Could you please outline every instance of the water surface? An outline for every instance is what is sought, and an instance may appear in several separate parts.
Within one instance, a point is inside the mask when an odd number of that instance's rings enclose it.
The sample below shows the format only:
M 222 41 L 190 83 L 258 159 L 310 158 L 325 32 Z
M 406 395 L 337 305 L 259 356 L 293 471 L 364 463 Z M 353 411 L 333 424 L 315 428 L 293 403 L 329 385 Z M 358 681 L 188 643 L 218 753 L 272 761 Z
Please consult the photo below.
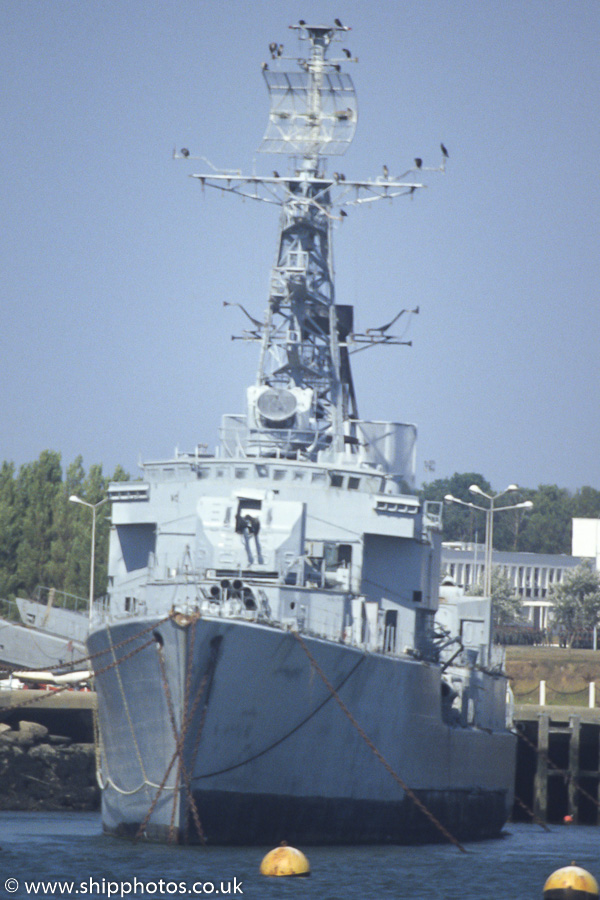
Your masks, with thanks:
M 258 874 L 261 859 L 270 848 L 172 847 L 125 842 L 102 834 L 99 813 L 38 813 L 0 812 L 0 900 L 33 896 L 25 884 L 36 880 L 55 883 L 54 889 L 39 889 L 38 896 L 68 896 L 66 885 L 72 881 L 71 895 L 105 900 L 110 885 L 112 897 L 210 896 L 192 892 L 193 884 L 211 882 L 214 886 L 213 896 L 245 897 L 254 900 L 384 900 L 398 898 L 417 900 L 541 900 L 544 881 L 556 869 L 574 860 L 600 880 L 600 830 L 587 826 L 552 826 L 549 834 L 537 826 L 518 824 L 508 826 L 502 839 L 468 845 L 465 855 L 449 844 L 420 847 L 326 847 L 304 848 L 313 872 L 309 878 L 264 878 Z M 164 879 L 165 889 L 142 893 L 141 885 L 157 886 L 160 878 Z M 4 885 L 11 877 L 19 883 L 17 890 L 10 893 Z M 113 893 L 121 881 L 130 893 Z

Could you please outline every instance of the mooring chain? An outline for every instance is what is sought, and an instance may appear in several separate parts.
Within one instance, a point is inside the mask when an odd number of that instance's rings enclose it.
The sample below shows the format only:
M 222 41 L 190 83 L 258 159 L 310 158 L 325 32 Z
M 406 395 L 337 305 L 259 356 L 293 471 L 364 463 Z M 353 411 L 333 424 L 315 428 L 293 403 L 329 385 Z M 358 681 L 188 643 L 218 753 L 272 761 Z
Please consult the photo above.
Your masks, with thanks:
M 17 710 L 41 703 L 65 691 L 72 689 L 72 684 L 65 684 L 47 691 L 40 691 L 37 696 L 18 703 L 18 705 L 7 707 L 0 711 L 0 720 Z M 117 666 L 120 662 L 128 659 L 147 647 L 156 642 L 152 639 L 137 648 L 136 648 L 116 662 L 112 662 L 108 665 L 100 669 L 95 673 L 94 677 L 107 671 Z M 146 633 L 146 631 L 139 633 L 142 634 Z M 134 637 L 139 637 L 137 633 Z M 115 645 L 115 650 L 119 645 Z M 130 637 L 127 642 L 131 641 Z
M 186 719 L 190 696 L 193 671 L 193 654 L 198 616 L 193 619 L 193 626 L 188 640 L 187 653 L 188 657 L 186 671 L 186 677 L 184 689 L 182 731 Z M 206 841 L 196 804 L 193 796 L 189 774 L 184 760 L 182 747 L 179 760 L 180 772 L 184 779 L 186 795 L 198 835 L 202 844 Z M 189 817 L 186 815 L 184 825 L 184 841 L 186 844 L 189 833 Z M 177 741 L 177 733 L 173 716 L 171 721 L 175 738 Z M 190 721 L 185 728 L 184 743 L 189 729 Z
M 463 853 L 467 853 L 466 849 L 459 842 L 431 812 L 414 792 L 409 787 L 386 760 L 356 720 L 310 652 L 299 632 L 292 631 L 293 635 L 303 648 L 310 662 L 321 678 L 344 713 L 380 762 L 414 804 L 431 822 L 448 841 L 453 844 Z
M 141 837 L 145 836 L 145 829 L 155 809 L 165 787 L 167 780 L 179 753 L 179 741 L 178 741 L 174 752 L 166 770 L 160 785 L 158 785 L 157 792 L 144 818 L 139 827 L 134 840 L 138 841 Z M 206 675 L 200 687 L 200 694 L 203 689 L 206 679 Z
M 157 789 L 157 792 L 142 822 L 141 822 L 133 842 L 136 842 L 140 839 L 145 836 L 146 827 L 154 811 L 166 784 L 166 782 L 177 757 L 177 749 L 173 755 L 160 784 Z
M 221 638 L 217 643 L 211 642 L 211 652 L 207 668 L 198 697 L 189 715 L 189 725 L 191 725 L 196 710 L 199 704 L 199 699 L 204 695 L 204 703 L 190 759 L 190 764 L 193 771 L 208 710 L 209 699 L 218 656 L 218 650 Z M 192 804 L 192 815 L 197 817 L 197 808 L 194 801 Z M 186 821 L 185 836 L 187 840 L 187 819 Z M 192 793 L 191 782 L 188 785 L 190 793 Z
M 198 703 L 196 702 L 192 710 L 188 712 L 193 672 L 193 653 L 197 623 L 199 616 L 194 616 L 193 621 L 193 627 L 187 649 L 188 661 L 186 669 L 186 680 L 184 688 L 184 700 L 182 724 L 182 738 L 180 744 L 177 784 L 180 784 L 180 775 L 184 781 L 184 788 L 199 839 L 204 844 L 206 840 L 195 801 L 193 795 L 189 771 L 184 759 L 183 749 Z M 171 722 L 175 739 L 178 740 L 174 711 L 163 661 L 161 656 L 163 684 L 169 705 Z M 187 841 L 189 820 L 186 816 L 184 828 L 184 839 Z M 199 693 L 198 700 L 202 697 L 205 687 L 204 683 Z M 195 752 L 190 759 L 193 767 L 195 757 Z M 200 730 L 204 719 L 204 714 L 201 721 Z M 208 682 L 209 671 L 205 676 Z
M 143 781 L 146 786 L 149 782 L 135 733 L 133 724 L 126 699 L 119 669 L 120 664 L 128 660 L 155 643 L 154 637 L 133 649 L 126 655 L 117 659 L 114 651 L 119 645 L 112 645 L 112 637 L 107 627 L 109 639 L 113 653 L 113 662 L 96 671 L 94 678 L 111 670 L 115 669 L 124 706 L 142 775 Z M 97 777 L 100 784 L 100 774 L 103 751 L 103 745 L 97 703 L 93 707 L 93 716 L 95 751 Z
M 538 817 L 533 810 L 531 810 L 515 793 L 514 798 L 515 802 L 526 812 L 533 822 L 541 827 L 547 832 L 551 831 L 543 820 Z
M 142 651 L 155 644 L 155 639 L 152 638 L 138 647 L 134 648 L 130 652 L 107 665 L 99 669 L 94 673 L 94 677 L 105 673 L 110 670 L 119 666 L 123 663 Z M 120 645 L 115 645 L 114 649 L 116 649 Z
M 78 664 L 85 661 L 90 661 L 122 647 L 154 630 L 173 616 L 173 612 L 144 629 L 122 640 L 118 643 L 92 654 L 73 661 L 69 666 Z M 43 691 L 37 696 L 21 702 L 17 705 L 0 709 L 0 721 L 16 710 L 42 703 L 50 697 L 74 688 L 70 683 L 55 687 L 48 691 Z M 153 638 L 127 655 L 94 672 L 94 678 L 108 671 L 139 652 L 155 642 Z M 43 671 L 50 672 L 64 668 L 66 664 L 59 664 Z M 10 669 L 5 667 L 4 671 L 12 672 L 17 671 L 17 666 Z
M 177 790 L 183 776 L 184 788 L 201 842 L 205 843 L 205 838 L 194 799 L 191 790 L 191 785 L 184 758 L 183 749 L 189 727 L 186 714 L 189 689 L 185 691 L 184 708 L 184 715 L 182 719 L 181 732 L 178 731 L 172 698 L 162 648 L 158 647 L 158 654 L 162 683 L 168 708 L 169 716 L 174 737 L 176 742 L 177 764 L 173 802 L 168 838 L 168 843 L 173 843 L 175 835 L 175 817 L 177 805 Z M 188 662 L 188 670 L 191 663 Z
M 193 654 L 196 636 L 198 617 L 196 614 L 193 621 L 189 634 L 187 650 L 188 657 L 185 686 L 184 689 L 184 717 L 187 713 L 190 699 L 193 670 Z M 196 829 L 201 841 L 204 836 L 197 807 L 193 797 L 191 786 L 191 782 L 188 776 L 188 780 L 186 784 L 188 800 L 190 795 L 192 796 L 192 802 L 190 806 Z M 184 843 L 188 844 L 189 830 L 189 816 L 186 815 L 184 825 Z M 192 767 L 194 762 L 194 757 L 191 761 Z
M 157 646 L 157 650 L 161 675 L 161 681 L 167 704 L 168 711 L 172 729 L 176 742 L 178 736 L 172 699 L 170 688 L 168 681 L 162 647 Z M 168 832 L 167 843 L 170 844 L 174 842 L 175 830 L 175 820 L 177 808 L 178 794 L 178 790 L 181 780 L 181 767 L 182 763 L 181 754 L 178 754 L 177 761 L 177 770 L 175 776 L 173 791 L 173 798 L 170 823 Z
M 582 787 L 577 779 L 572 777 L 570 773 L 566 772 L 554 763 L 550 758 L 548 752 L 536 746 L 524 733 L 517 729 L 517 733 L 520 738 L 535 751 L 536 754 L 544 757 L 549 766 L 563 775 L 565 782 L 571 782 L 578 791 L 587 798 L 600 810 L 600 802 L 589 793 Z
M 193 717 L 201 699 L 211 673 L 210 666 L 203 678 L 192 706 L 188 715 L 184 716 L 181 732 L 177 738 L 175 750 L 165 772 L 156 794 L 143 821 L 141 823 L 135 838 L 136 841 L 144 836 L 146 827 L 161 796 L 172 768 L 179 756 L 182 752 L 185 739 L 185 733 L 189 727 L 188 722 L 193 721 Z M 203 834 L 199 818 L 196 827 L 199 825 L 199 835 Z M 191 805 L 193 816 L 195 807 L 195 801 Z
M 108 653 L 113 649 L 119 649 L 124 646 L 152 631 L 169 620 L 173 616 L 173 612 L 171 612 L 162 619 L 154 622 L 144 629 L 123 639 L 112 648 L 110 646 L 105 649 L 97 651 L 92 654 L 78 658 L 67 663 L 58 663 L 43 670 L 51 673 L 62 669 L 69 668 L 84 662 L 90 662 L 95 659 Z M 1 665 L 0 671 L 4 671 L 10 674 L 20 670 L 20 667 Z
M 10 706 L 0 710 L 0 720 L 9 715 L 17 710 L 34 705 L 72 688 L 71 684 L 60 686 L 50 691 L 41 692 L 41 696 L 37 696 L 21 702 L 16 706 Z

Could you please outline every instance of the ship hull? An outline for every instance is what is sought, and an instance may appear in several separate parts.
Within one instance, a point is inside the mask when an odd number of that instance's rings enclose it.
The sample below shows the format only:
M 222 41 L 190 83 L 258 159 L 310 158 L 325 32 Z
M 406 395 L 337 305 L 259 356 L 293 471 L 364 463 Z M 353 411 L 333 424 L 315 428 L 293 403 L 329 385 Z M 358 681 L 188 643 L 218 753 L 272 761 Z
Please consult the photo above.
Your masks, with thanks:
M 411 659 L 364 653 L 359 649 L 245 621 L 174 616 L 166 620 L 131 620 L 93 632 L 88 647 L 97 659 L 103 828 L 109 833 L 144 837 L 149 840 L 230 844 L 270 844 L 285 840 L 306 844 L 431 842 L 446 839 L 389 772 L 390 767 L 455 838 L 465 841 L 499 835 L 512 803 L 515 743 L 511 733 L 445 724 L 440 713 L 440 667 Z M 315 661 L 341 700 L 340 705 L 309 658 Z M 370 741 L 360 734 L 351 718 L 360 724 Z M 386 759 L 385 768 L 373 747 Z

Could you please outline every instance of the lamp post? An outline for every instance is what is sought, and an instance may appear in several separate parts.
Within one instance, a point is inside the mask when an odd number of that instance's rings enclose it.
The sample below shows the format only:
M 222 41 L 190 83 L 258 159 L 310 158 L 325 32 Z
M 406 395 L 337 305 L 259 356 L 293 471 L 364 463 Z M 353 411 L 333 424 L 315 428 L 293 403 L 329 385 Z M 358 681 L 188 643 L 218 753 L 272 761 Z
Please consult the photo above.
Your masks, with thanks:
M 75 495 L 71 495 L 68 501 L 86 506 L 92 510 L 92 525 L 91 548 L 90 578 L 89 583 L 89 626 L 91 627 L 92 621 L 94 590 L 95 547 L 96 512 L 98 508 L 108 501 L 108 497 L 95 504 L 87 502 Z
M 509 485 L 505 490 L 493 495 L 485 493 L 478 485 L 473 484 L 468 488 L 471 493 L 482 496 L 489 501 L 489 506 L 480 506 L 468 501 L 464 501 L 449 494 L 444 497 L 445 501 L 452 502 L 485 512 L 486 516 L 484 569 L 484 596 L 491 597 L 491 585 L 493 542 L 493 517 L 496 512 L 513 509 L 532 509 L 533 503 L 529 500 L 514 504 L 495 507 L 496 500 L 507 493 L 518 490 L 518 486 L 514 484 Z

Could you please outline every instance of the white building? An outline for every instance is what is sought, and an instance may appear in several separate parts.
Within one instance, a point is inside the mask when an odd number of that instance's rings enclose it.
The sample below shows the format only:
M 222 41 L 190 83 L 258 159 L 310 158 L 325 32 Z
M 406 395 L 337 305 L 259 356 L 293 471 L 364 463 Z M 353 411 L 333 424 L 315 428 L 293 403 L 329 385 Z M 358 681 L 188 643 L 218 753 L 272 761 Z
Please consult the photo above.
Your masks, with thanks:
M 572 553 L 577 556 L 593 561 L 596 570 L 600 570 L 600 519 L 580 518 L 574 518 L 572 521 L 573 526 L 572 537 Z
M 549 611 L 552 607 L 552 603 L 548 597 L 549 588 L 562 582 L 565 572 L 576 567 L 582 563 L 584 554 L 571 556 L 546 554 L 524 553 L 493 550 L 492 566 L 499 568 L 508 579 L 514 590 L 522 599 L 524 609 L 528 620 L 534 627 L 544 629 L 549 625 Z M 457 585 L 467 590 L 478 584 L 483 584 L 485 553 L 483 544 L 460 542 L 444 542 L 442 552 L 442 574 L 450 575 Z M 596 520 L 573 520 L 578 521 L 596 523 Z M 598 521 L 598 531 L 596 535 L 600 535 L 600 521 Z M 596 543 L 595 547 L 600 547 L 600 543 Z

